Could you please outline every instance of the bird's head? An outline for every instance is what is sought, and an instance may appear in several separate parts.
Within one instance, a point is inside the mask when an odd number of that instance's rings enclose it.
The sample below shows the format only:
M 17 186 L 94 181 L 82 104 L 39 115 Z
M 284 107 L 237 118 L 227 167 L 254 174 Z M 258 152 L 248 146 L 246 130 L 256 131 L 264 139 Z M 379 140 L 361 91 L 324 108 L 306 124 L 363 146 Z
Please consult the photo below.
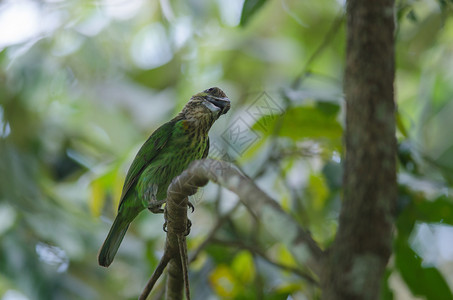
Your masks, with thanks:
M 185 116 L 186 119 L 198 120 L 200 121 L 204 120 L 212 122 L 211 123 L 218 119 L 221 115 L 225 114 L 229 111 L 230 107 L 230 101 L 223 91 L 217 87 L 212 87 L 192 96 L 191 100 L 187 103 L 182 112 Z

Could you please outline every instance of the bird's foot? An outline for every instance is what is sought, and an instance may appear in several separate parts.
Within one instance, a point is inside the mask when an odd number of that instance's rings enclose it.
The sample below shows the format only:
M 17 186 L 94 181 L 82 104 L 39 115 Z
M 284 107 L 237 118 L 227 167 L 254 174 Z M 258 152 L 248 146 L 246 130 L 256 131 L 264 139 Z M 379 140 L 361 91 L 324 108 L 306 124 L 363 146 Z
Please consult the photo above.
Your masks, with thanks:
M 164 213 L 164 209 L 161 208 L 161 207 L 165 202 L 165 200 L 157 201 L 151 201 L 149 202 L 147 207 L 151 212 L 156 214 L 157 213 Z
M 154 184 L 148 188 L 145 192 L 144 198 L 148 200 L 147 206 L 148 210 L 149 210 L 153 213 L 163 213 L 164 211 L 161 207 L 165 202 L 165 200 L 157 200 L 157 194 L 158 188 L 157 184 Z
M 163 230 L 164 232 L 168 232 L 167 227 L 168 222 L 167 221 L 167 211 L 166 206 L 163 211 L 164 215 L 164 219 Z M 185 233 L 184 231 L 184 236 L 188 236 L 190 233 L 192 225 L 192 223 L 190 219 L 187 219 L 187 225 Z

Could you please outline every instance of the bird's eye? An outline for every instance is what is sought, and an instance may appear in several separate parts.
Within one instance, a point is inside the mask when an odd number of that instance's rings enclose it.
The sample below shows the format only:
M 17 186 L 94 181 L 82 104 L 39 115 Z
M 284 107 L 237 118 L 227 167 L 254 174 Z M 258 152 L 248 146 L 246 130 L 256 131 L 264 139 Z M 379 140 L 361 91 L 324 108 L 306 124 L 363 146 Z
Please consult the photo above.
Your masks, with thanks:
M 209 88 L 208 90 L 209 92 L 213 92 L 214 90 L 214 88 Z

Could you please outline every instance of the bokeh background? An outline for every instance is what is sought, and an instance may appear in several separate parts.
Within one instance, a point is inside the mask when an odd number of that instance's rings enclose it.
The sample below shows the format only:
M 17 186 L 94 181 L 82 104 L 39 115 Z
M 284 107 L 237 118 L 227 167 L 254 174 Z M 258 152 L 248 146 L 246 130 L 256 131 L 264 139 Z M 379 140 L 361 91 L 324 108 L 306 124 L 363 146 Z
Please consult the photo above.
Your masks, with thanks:
M 113 265 L 107 269 L 98 266 L 96 256 L 115 214 L 125 174 L 136 152 L 152 131 L 175 115 L 193 94 L 213 86 L 221 87 L 232 101 L 232 110 L 215 124 L 211 132 L 211 156 L 235 162 L 304 226 L 308 228 L 324 249 L 331 243 L 335 234 L 341 199 L 343 104 L 342 86 L 345 51 L 344 1 L 325 0 L 311 1 L 281 0 L 276 1 L 138 0 L 2 0 L 0 4 L 0 296 L 2 300 L 33 299 L 136 299 L 162 255 L 165 237 L 162 216 L 142 213 L 130 228 Z M 400 192 L 393 254 L 383 282 L 382 299 L 453 299 L 453 203 L 451 194 L 453 181 L 453 40 L 452 1 L 444 0 L 397 1 L 397 65 L 396 88 L 399 152 L 398 182 Z M 190 253 L 200 252 L 190 269 L 193 299 L 319 299 L 319 289 L 305 277 L 310 272 L 296 263 L 284 245 L 261 229 L 260 223 L 279 221 L 257 219 L 239 204 L 235 195 L 210 184 L 191 198 L 196 210 L 189 216 L 193 224 L 188 240 Z M 162 293 L 163 285 L 159 282 L 154 297 Z M 202 244 L 211 233 L 209 244 Z

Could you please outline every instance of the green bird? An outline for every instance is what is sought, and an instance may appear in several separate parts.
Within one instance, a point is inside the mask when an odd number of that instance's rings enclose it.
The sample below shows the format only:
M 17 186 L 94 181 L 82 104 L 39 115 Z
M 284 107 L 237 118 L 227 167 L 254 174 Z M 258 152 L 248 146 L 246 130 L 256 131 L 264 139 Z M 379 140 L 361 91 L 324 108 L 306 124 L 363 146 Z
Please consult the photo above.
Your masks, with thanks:
M 178 115 L 154 131 L 138 152 L 127 173 L 121 196 L 117 215 L 107 236 L 99 252 L 98 261 L 101 266 L 108 267 L 112 262 L 131 222 L 143 209 L 148 209 L 154 213 L 164 212 L 161 208 L 166 199 L 167 189 L 173 178 L 181 174 L 189 165 L 192 161 L 207 157 L 209 150 L 209 141 L 208 132 L 215 121 L 223 114 L 227 113 L 230 108 L 230 101 L 221 89 L 214 87 L 193 96 Z

